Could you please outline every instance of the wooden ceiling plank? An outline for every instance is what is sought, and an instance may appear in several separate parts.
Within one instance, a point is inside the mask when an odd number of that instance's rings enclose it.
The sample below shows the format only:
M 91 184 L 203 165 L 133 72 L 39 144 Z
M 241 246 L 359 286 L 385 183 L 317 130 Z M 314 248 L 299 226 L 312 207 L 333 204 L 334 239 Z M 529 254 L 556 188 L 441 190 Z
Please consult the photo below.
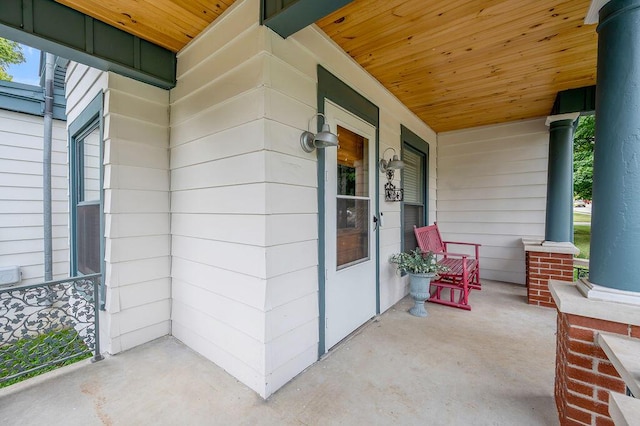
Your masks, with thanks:
M 527 56 L 504 56 L 496 59 L 494 63 L 464 62 L 459 61 L 444 65 L 435 66 L 425 73 L 424 68 L 417 68 L 372 72 L 380 80 L 392 85 L 397 81 L 401 83 L 410 83 L 420 81 L 431 82 L 435 85 L 439 85 L 446 81 L 464 79 L 467 75 L 474 79 L 485 77 L 510 75 L 516 72 L 529 75 L 534 79 L 536 73 L 542 69 L 541 65 L 550 63 L 559 66 L 570 65 L 577 62 L 584 66 L 586 60 L 595 67 L 597 50 L 596 46 L 575 44 L 548 54 L 534 50 L 527 52 Z
M 534 61 L 520 61 L 520 64 L 510 64 L 502 68 L 496 68 L 495 71 L 490 70 L 468 69 L 461 67 L 453 70 L 443 69 L 429 73 L 423 73 L 417 72 L 400 77 L 394 76 L 385 80 L 390 87 L 411 87 L 416 85 L 416 91 L 435 90 L 441 87 L 456 88 L 461 83 L 473 88 L 484 81 L 498 80 L 503 82 L 524 77 L 533 80 L 547 80 L 552 76 L 574 68 L 583 69 L 588 65 L 590 74 L 596 76 L 596 60 L 586 59 L 583 55 L 595 53 L 590 50 L 577 49 L 560 64 L 554 57 L 538 59 Z
M 119 0 L 56 0 L 62 3 L 95 18 L 174 51 L 178 51 L 205 28 L 223 12 L 232 1 L 207 2 L 200 0 L 196 2 L 184 0 L 158 0 L 154 1 L 140 0 L 134 2 Z
M 575 1 L 562 3 L 554 8 L 552 13 L 547 9 L 535 9 L 535 13 L 526 13 L 522 7 L 514 13 L 514 1 L 508 2 L 501 0 L 492 4 L 485 2 L 473 9 L 466 3 L 458 8 L 462 12 L 445 20 L 440 17 L 434 19 L 425 15 L 414 20 L 400 19 L 386 16 L 377 21 L 375 31 L 371 31 L 371 25 L 364 25 L 347 33 L 348 37 L 341 45 L 354 57 L 359 57 L 358 46 L 365 46 L 365 55 L 372 48 L 376 49 L 395 48 L 392 44 L 401 43 L 410 43 L 421 44 L 420 40 L 426 35 L 427 37 L 438 36 L 440 40 L 429 48 L 438 48 L 442 39 L 446 39 L 448 45 L 451 41 L 451 37 L 460 37 L 464 38 L 477 35 L 490 30 L 494 31 L 504 28 L 510 29 L 514 28 L 520 31 L 545 21 L 552 15 L 557 14 L 557 20 L 561 20 L 565 16 L 575 16 L 575 10 L 580 10 Z M 494 10 L 506 4 L 510 6 L 507 10 Z M 386 32 L 394 32 L 396 36 L 390 38 Z M 583 19 L 584 14 L 580 13 L 579 19 Z M 484 15 L 479 17 L 480 9 Z
M 190 12 L 191 14 L 199 16 L 205 21 L 209 23 L 212 22 L 226 10 L 234 1 L 229 1 L 219 0 L 215 1 L 207 0 L 171 0 L 181 8 Z
M 171 35 L 171 31 L 167 28 L 163 30 L 147 25 L 145 21 L 139 21 L 138 15 L 132 12 L 119 9 L 113 9 L 97 4 L 91 4 L 82 1 L 80 5 L 75 6 L 76 0 L 57 0 L 57 1 L 108 24 L 114 26 L 146 40 L 159 45 L 175 52 L 183 46 L 186 42 Z
M 501 25 L 490 38 L 482 36 L 479 41 L 476 34 L 468 34 L 461 32 L 453 39 L 447 40 L 445 47 L 440 46 L 434 51 L 435 47 L 431 48 L 431 44 L 437 45 L 441 36 L 437 34 L 431 35 L 429 39 L 417 40 L 413 38 L 414 48 L 409 47 L 395 46 L 389 51 L 382 51 L 384 57 L 387 64 L 397 58 L 409 56 L 414 52 L 421 52 L 425 56 L 429 55 L 446 60 L 455 55 L 486 56 L 489 49 L 510 50 L 517 49 L 520 45 L 524 45 L 547 38 L 553 40 L 555 34 L 562 34 L 570 31 L 573 32 L 573 28 L 578 26 L 583 27 L 582 23 L 579 18 L 561 20 L 561 25 L 549 22 L 545 24 L 532 24 L 538 20 L 525 24 L 529 26 L 537 25 L 537 27 L 524 33 L 516 27 L 505 25 Z M 366 57 L 354 57 L 357 61 L 367 68 L 375 66 L 376 56 L 376 51 L 372 50 Z M 595 27 L 587 26 L 583 31 L 595 34 Z M 477 40 L 474 45 L 469 42 L 475 38 Z M 577 27 L 575 31 L 582 31 Z
M 439 9 L 426 15 L 423 7 L 417 9 L 421 15 L 410 18 L 404 18 L 391 14 L 379 15 L 376 20 L 375 29 L 371 28 L 372 24 L 363 24 L 343 33 L 344 41 L 341 45 L 351 55 L 355 57 L 360 55 L 359 49 L 364 49 L 365 55 L 369 47 L 386 48 L 399 42 L 404 43 L 426 33 L 444 35 L 453 31 L 454 27 L 464 26 L 475 19 L 476 15 L 475 10 L 471 8 L 467 2 L 452 2 L 446 5 L 446 9 Z M 505 0 L 492 0 L 492 3 L 501 3 Z M 335 34 L 335 39 L 339 40 L 339 36 Z

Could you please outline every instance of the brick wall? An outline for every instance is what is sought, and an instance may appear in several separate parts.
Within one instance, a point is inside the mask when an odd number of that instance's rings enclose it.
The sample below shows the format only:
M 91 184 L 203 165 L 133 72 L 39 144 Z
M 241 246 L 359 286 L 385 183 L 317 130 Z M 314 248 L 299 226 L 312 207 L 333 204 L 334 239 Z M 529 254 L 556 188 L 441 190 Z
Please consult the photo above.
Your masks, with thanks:
M 527 300 L 529 304 L 554 308 L 556 307 L 555 303 L 551 295 L 548 284 L 550 279 L 573 282 L 573 255 L 564 253 L 552 253 L 546 252 L 526 251 L 526 272 Z
M 601 331 L 634 337 L 640 336 L 640 327 L 631 325 L 596 319 L 558 312 L 555 398 L 561 425 L 614 425 L 608 413 L 608 397 L 609 391 L 624 393 L 626 388 L 624 383 L 604 353 L 595 342 L 597 332 Z

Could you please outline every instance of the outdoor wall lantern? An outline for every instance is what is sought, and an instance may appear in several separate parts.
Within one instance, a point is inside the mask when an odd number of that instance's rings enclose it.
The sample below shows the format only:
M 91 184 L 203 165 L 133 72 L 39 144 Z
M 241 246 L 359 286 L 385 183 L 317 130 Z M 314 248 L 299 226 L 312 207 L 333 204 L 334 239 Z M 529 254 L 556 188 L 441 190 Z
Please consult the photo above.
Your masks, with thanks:
M 382 173 L 389 173 L 389 171 L 397 170 L 401 169 L 405 166 L 403 161 L 399 159 L 394 148 L 387 148 L 383 153 L 382 157 L 379 161 L 379 168 Z M 384 157 L 387 151 L 393 151 L 393 156 L 389 160 L 385 160 Z
M 303 150 L 309 153 L 318 148 L 322 148 L 338 146 L 338 136 L 330 131 L 330 127 L 323 113 L 316 113 L 309 121 L 308 129 L 310 129 L 311 123 L 315 117 L 322 116 L 324 120 L 324 124 L 322 125 L 322 129 L 319 133 L 315 134 L 310 131 L 305 131 L 301 134 L 300 141 Z
M 383 153 L 382 157 L 379 161 L 379 168 L 380 172 L 385 173 L 388 181 L 385 185 L 385 201 L 403 201 L 403 189 L 398 189 L 392 182 L 394 177 L 395 171 L 404 168 L 405 165 L 403 161 L 398 158 L 395 149 L 391 148 L 387 148 Z M 393 155 L 387 160 L 384 159 L 386 152 L 390 150 L 393 151 Z

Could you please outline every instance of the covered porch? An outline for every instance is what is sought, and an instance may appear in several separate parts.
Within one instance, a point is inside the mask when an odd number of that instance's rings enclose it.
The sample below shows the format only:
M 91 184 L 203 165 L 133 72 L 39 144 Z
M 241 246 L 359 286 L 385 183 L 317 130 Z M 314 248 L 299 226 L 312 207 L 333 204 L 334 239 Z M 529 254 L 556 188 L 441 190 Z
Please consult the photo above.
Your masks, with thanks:
M 56 380 L 68 380 L 84 405 L 75 409 L 106 423 L 194 413 L 209 416 L 208 408 L 238 414 L 254 406 L 256 419 L 309 424 L 321 414 L 349 415 L 356 400 L 364 404 L 355 415 L 376 421 L 401 409 L 401 419 L 418 418 L 416 423 L 459 422 L 554 423 L 554 405 L 554 367 L 535 368 L 554 357 L 555 311 L 524 305 L 525 288 L 502 283 L 473 294 L 472 313 L 431 306 L 432 318 L 420 323 L 404 314 L 408 282 L 388 264 L 390 254 L 407 249 L 413 223 L 408 213 L 413 206 L 422 225 L 437 221 L 448 239 L 482 243 L 482 279 L 531 285 L 523 248 L 523 237 L 571 245 L 571 135 L 577 114 L 599 110 L 597 158 L 606 159 L 596 171 L 592 281 L 600 285 L 582 291 L 639 297 L 634 267 L 638 252 L 637 199 L 637 158 L 638 76 L 636 69 L 639 2 L 537 1 L 526 7 L 507 0 L 491 2 L 441 1 L 425 12 L 422 2 L 397 1 L 384 10 L 375 2 L 353 2 L 344 11 L 305 13 L 314 2 L 238 0 L 172 48 L 137 28 L 155 24 L 155 16 L 137 8 L 106 17 L 97 2 L 37 0 L 17 0 L 0 34 L 38 41 L 72 59 L 66 81 L 68 146 L 99 146 L 100 186 L 89 201 L 100 207 L 95 242 L 103 286 L 100 339 L 110 360 L 21 391 L 19 386 L 3 397 L 3 408 L 12 421 L 24 414 L 20 399 L 48 398 Z M 326 200 L 346 195 L 361 197 L 371 208 L 363 215 L 367 237 L 368 280 L 345 280 L 368 283 L 365 318 L 343 336 L 370 318 L 376 318 L 363 331 L 322 358 L 340 338 L 326 338 L 337 327 L 329 305 L 350 314 L 359 297 L 329 297 L 327 288 L 340 264 L 333 262 L 337 209 Z M 360 158 L 369 180 L 369 194 L 335 194 L 336 150 L 301 150 L 300 133 L 310 130 L 319 111 L 335 130 L 363 124 L 367 156 Z M 569 375 L 555 379 L 555 403 L 563 422 L 580 417 L 586 425 L 607 421 L 606 388 Z M 413 148 L 418 159 L 413 187 L 421 196 L 401 203 L 383 198 L 384 176 L 377 163 L 391 149 L 405 159 Z M 192 349 L 219 366 L 202 364 L 203 374 L 184 381 L 185 391 L 168 388 L 176 382 L 128 381 L 141 362 L 152 376 L 179 367 L 174 376 L 192 374 Z M 591 341 L 566 334 L 562 343 L 585 350 L 567 372 L 599 371 L 601 360 Z M 271 19 L 294 21 L 301 15 L 311 19 L 300 31 L 283 35 Z M 619 322 L 627 336 L 640 324 L 636 313 L 621 319 L 602 314 L 598 320 Z M 242 402 L 235 411 L 216 406 L 214 400 L 228 401 L 238 391 Z M 71 174 L 84 183 L 82 162 L 69 155 Z M 584 23 L 587 9 L 594 24 L 600 9 L 605 11 L 598 38 L 595 27 Z M 571 259 L 529 255 L 535 262 L 569 264 Z M 409 175 L 400 173 L 388 180 L 408 192 Z M 597 80 L 598 106 L 593 105 L 597 47 L 602 55 Z M 190 396 L 173 412 L 167 400 L 177 394 Z M 51 410 L 74 413 L 73 406 L 61 407 L 57 391 Z M 69 26 L 50 27 L 48 12 L 54 13 Z M 570 320 L 589 313 L 580 309 L 560 312 Z M 166 20 L 175 21 L 170 1 L 163 2 Z M 548 266 L 544 285 L 546 294 L 556 268 Z M 225 383 L 221 396 L 208 398 L 218 382 Z M 179 366 L 165 354 L 174 352 L 176 358 L 189 357 Z M 263 12 L 274 4 L 281 8 L 265 19 Z M 134 395 L 165 396 L 153 403 Z M 155 357 L 173 363 L 170 367 L 153 364 Z M 238 380 L 218 378 L 222 368 Z M 85 381 L 88 370 L 99 374 L 93 382 Z M 529 339 L 540 332 L 551 341 Z M 576 89 L 578 96 L 556 97 Z M 201 398 L 205 408 L 190 405 Z M 115 386 L 101 394 L 100 386 Z M 131 392 L 131 398 L 111 399 Z
M 413 303 L 408 297 L 364 326 L 325 357 L 304 371 L 265 401 L 222 369 L 191 350 L 173 337 L 164 337 L 96 363 L 82 363 L 0 390 L 0 424 L 42 424 L 61 418 L 67 424 L 372 424 L 414 424 L 418 425 L 485 424 L 550 425 L 559 424 L 553 396 L 556 314 L 554 310 L 526 304 L 526 291 L 522 286 L 485 280 L 482 291 L 474 294 L 474 309 L 468 312 L 428 303 L 429 318 L 424 319 L 411 316 L 406 312 Z

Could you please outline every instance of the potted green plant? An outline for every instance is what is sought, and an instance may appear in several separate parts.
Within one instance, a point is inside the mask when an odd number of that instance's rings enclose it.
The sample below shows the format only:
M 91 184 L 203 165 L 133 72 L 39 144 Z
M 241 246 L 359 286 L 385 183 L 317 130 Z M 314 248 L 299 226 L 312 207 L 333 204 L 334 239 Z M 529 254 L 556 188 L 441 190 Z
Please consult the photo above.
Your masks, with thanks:
M 414 250 L 409 252 L 398 253 L 391 256 L 390 262 L 396 264 L 399 272 L 408 274 L 410 278 L 410 294 L 416 303 L 409 311 L 413 316 L 426 317 L 428 314 L 424 306 L 425 302 L 430 296 L 429 289 L 431 279 L 435 277 L 439 272 L 443 272 L 448 269 L 437 261 L 436 256 L 433 252 L 423 252 L 419 247 Z

